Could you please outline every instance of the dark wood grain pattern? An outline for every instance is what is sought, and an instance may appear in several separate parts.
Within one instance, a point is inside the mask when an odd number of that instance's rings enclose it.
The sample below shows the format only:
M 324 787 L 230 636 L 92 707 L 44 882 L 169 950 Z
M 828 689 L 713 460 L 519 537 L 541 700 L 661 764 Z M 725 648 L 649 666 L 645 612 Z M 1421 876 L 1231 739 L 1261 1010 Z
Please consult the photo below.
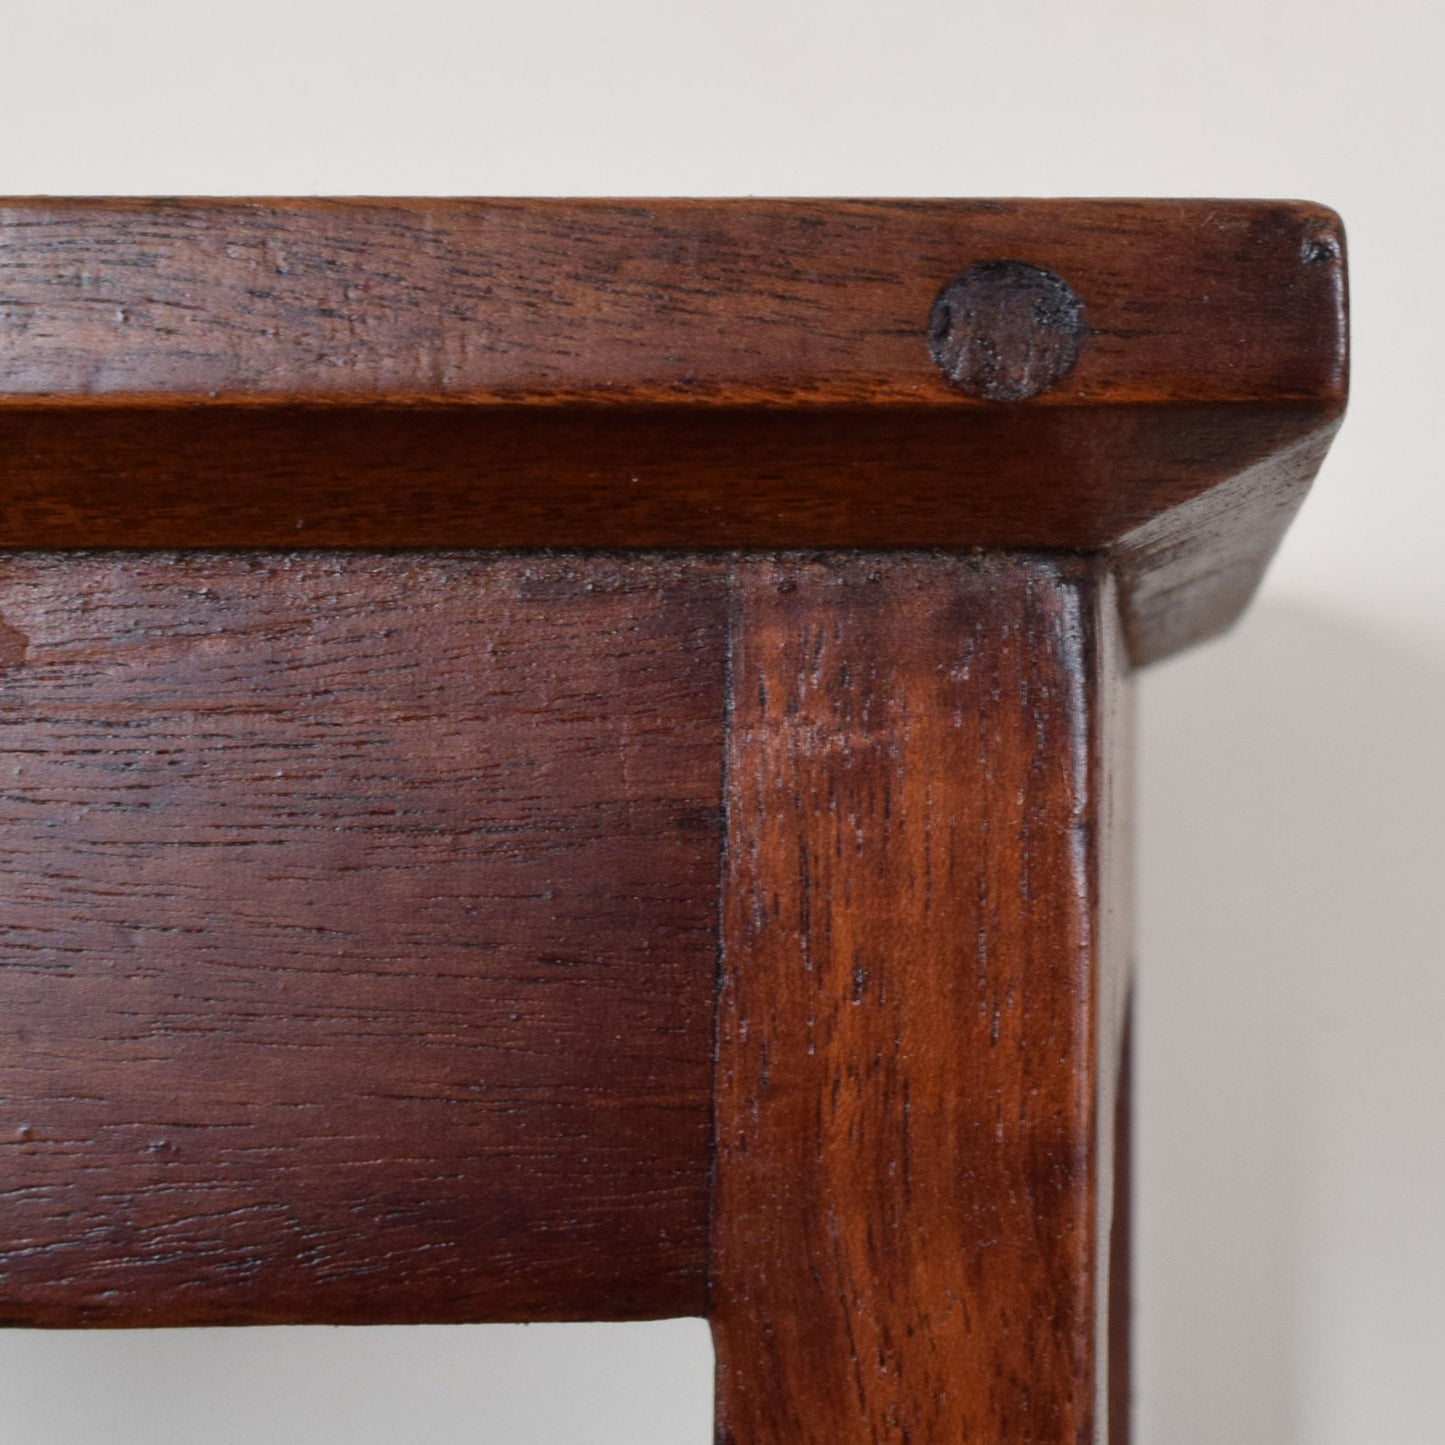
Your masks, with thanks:
M 1294 203 L 1219 201 L 566 200 L 116 200 L 0 201 L 0 398 L 61 401 L 509 401 L 810 406 L 907 402 L 955 409 L 978 405 L 938 371 L 926 334 L 939 289 L 974 265 L 1010 259 L 1057 273 L 1081 300 L 1087 337 L 1063 387 L 1048 390 L 1049 402 L 1312 401 L 1339 388 L 1342 248 L 1337 217 L 1320 207 Z
M 1345 242 L 1332 212 L 1293 201 L 0 201 L 0 1323 L 69 1325 L 593 1319 L 707 1313 L 717 1342 L 720 1445 L 1128 1445 L 1129 670 L 1221 630 L 1244 608 L 1341 421 L 1346 391 Z
M 1115 551 L 1130 654 L 1146 662 L 1226 626 L 1243 606 L 1341 419 L 1345 387 L 1344 249 L 1338 219 L 1318 206 L 1275 202 L 669 201 L 42 201 L 0 205 L 0 546 L 655 548 L 1013 548 Z
M 711 1312 L 717 1349 L 719 1439 L 734 1445 L 839 1445 L 943 1441 L 1087 1442 L 1104 1426 L 1113 1102 L 1124 981 L 1121 795 L 1113 778 L 1122 741 L 1120 670 L 1109 587 L 1102 569 L 1024 557 L 966 559 L 878 557 L 824 563 L 780 560 L 749 573 L 734 609 Z
M 9 557 L 0 575 L 0 1319 L 40 1325 L 612 1318 L 699 1313 L 704 1307 L 726 591 L 711 568 L 462 556 L 95 554 Z

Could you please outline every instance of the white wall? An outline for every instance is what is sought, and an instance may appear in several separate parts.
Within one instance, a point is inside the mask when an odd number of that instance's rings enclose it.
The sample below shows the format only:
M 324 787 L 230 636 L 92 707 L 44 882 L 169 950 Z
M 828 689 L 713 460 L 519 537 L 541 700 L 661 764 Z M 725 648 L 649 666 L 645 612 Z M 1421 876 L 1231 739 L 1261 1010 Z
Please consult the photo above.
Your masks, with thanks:
M 1445 903 L 1439 839 L 1445 808 L 1445 484 L 1436 359 L 1445 325 L 1445 216 L 1438 151 L 1445 134 L 1445 9 L 1435 0 L 1017 0 L 988 6 L 963 0 L 652 0 L 369 3 L 365 0 L 4 0 L 0 193 L 145 193 L 1189 195 L 1309 197 L 1341 209 L 1350 230 L 1356 349 L 1354 400 L 1345 431 L 1251 618 L 1228 640 L 1157 669 L 1142 694 L 1140 1445 L 1431 1445 L 1445 1439 Z M 703 1444 L 709 1437 L 709 1346 L 700 1324 L 641 1327 L 0 1336 L 0 1439 L 19 1445 L 450 1442 Z

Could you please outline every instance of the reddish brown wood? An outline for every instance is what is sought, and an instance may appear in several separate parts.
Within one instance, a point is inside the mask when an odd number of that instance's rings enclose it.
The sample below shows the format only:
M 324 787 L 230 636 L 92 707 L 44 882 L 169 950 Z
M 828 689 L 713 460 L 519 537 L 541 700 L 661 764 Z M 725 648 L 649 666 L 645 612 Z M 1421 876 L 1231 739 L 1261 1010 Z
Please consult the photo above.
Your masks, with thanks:
M 748 571 L 734 606 L 712 1289 L 720 1439 L 738 1445 L 965 1440 L 1084 1441 L 1103 1425 L 1114 1072 L 1123 977 L 1117 794 L 1120 671 L 1109 588 L 1102 568 L 1005 555 L 967 561 L 879 556 L 825 563 L 783 560 Z
M 717 200 L 35 200 L 0 202 L 4 319 L 0 337 L 0 397 L 60 402 L 419 401 L 826 406 L 910 403 L 956 410 L 978 406 L 939 374 L 925 334 L 940 290 L 975 263 L 1014 259 L 1058 273 L 1084 303 L 1085 345 L 1049 404 L 1212 401 L 1316 401 L 1342 384 L 1339 324 L 1343 268 L 1338 219 L 1324 208 L 1297 203 L 1217 201 Z
M 26 201 L 0 204 L 0 569 L 0 1276 L 0 1320 L 47 1324 L 611 1318 L 708 1311 L 718 1344 L 720 1437 L 731 1445 L 1128 1440 L 1128 670 L 1225 627 L 1246 603 L 1341 419 L 1345 387 L 1344 238 L 1332 212 L 1281 202 L 635 201 Z
M 0 924 L 0 1319 L 42 1325 L 612 1318 L 700 1313 L 705 1297 L 725 591 L 709 568 L 466 556 L 104 555 L 15 557 L 0 562 L 5 672 L 0 678 Z
M 1243 605 L 1340 420 L 1345 379 L 1344 248 L 1337 218 L 1317 206 L 1256 202 L 610 202 L 25 201 L 0 209 L 0 546 L 902 547 L 1116 549 L 1126 632 L 1134 659 L 1146 661 L 1225 626 Z M 1059 337 L 1043 272 L 1079 301 L 1057 369 L 1030 370 Z M 981 268 L 994 278 L 986 300 L 938 306 Z
M 1264 465 L 1254 489 L 1270 494 L 1271 465 L 1304 432 L 1322 449 L 1312 414 L 1299 407 L 1239 408 L 1218 404 L 1156 413 L 1148 407 L 1028 409 L 1023 405 L 957 415 L 907 406 L 851 411 L 481 408 L 420 409 L 234 408 L 0 410 L 5 472 L 4 539 L 23 546 L 363 546 L 631 547 L 966 546 L 1102 549 L 1218 486 L 1220 475 Z M 1223 528 L 1212 543 L 1222 553 L 1233 540 Z

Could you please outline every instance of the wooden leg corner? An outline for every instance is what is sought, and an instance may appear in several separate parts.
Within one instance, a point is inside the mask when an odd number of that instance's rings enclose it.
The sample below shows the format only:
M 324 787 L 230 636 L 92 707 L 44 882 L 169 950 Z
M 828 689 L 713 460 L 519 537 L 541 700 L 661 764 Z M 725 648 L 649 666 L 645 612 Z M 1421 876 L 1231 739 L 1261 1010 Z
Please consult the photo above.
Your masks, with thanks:
M 933 557 L 765 564 L 739 574 L 734 600 L 711 1304 L 717 1359 L 717 1438 L 728 1445 L 1094 1441 L 1108 1412 L 1108 1295 L 1114 1071 L 1123 991 L 1120 898 L 1111 895 L 1122 823 L 1112 786 L 1119 682 L 1107 583 L 1093 570 L 1000 553 L 981 560 Z

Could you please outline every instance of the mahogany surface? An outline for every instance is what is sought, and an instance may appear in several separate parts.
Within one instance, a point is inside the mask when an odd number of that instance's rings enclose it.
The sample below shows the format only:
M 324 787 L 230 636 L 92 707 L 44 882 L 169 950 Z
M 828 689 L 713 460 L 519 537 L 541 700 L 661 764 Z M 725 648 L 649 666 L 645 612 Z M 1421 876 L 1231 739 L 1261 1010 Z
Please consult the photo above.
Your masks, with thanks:
M 972 265 L 1010 259 L 1056 272 L 1083 302 L 1078 363 L 1043 404 L 1314 401 L 1341 388 L 1342 235 L 1334 213 L 1308 203 L 1248 201 L 254 199 L 0 200 L 5 325 L 0 334 L 0 396 L 66 405 L 231 401 L 687 404 L 808 407 L 895 404 L 984 409 L 943 377 L 930 352 L 928 331 L 938 293 Z
M 1109 1201 L 1097 1192 L 1111 1174 L 1114 1073 L 1127 955 L 1113 916 L 1127 903 L 1116 888 L 1119 648 L 1103 569 L 1000 554 L 975 560 L 869 557 L 833 564 L 778 562 L 749 574 L 734 615 L 712 1292 L 720 1440 L 762 1445 L 878 1440 L 1091 1440 L 1097 1375 L 1106 1363 Z
M 455 555 L 103 554 L 15 556 L 0 564 L 7 669 L 0 679 L 0 924 L 0 1319 L 46 1325 L 620 1318 L 700 1313 L 705 1304 L 725 597 L 710 573 L 642 561 L 574 564 Z
M 465 546 L 519 548 L 998 547 L 1112 552 L 1131 656 L 1145 662 L 1224 628 L 1244 605 L 1318 465 L 1343 412 L 1346 373 L 1344 239 L 1332 212 L 1302 203 L 1198 201 L 30 201 L 0 203 L 0 546 Z M 1056 329 L 1035 320 L 1027 274 L 1045 270 L 1078 297 L 1076 361 L 1041 391 L 1029 357 L 1049 351 Z M 940 353 L 936 305 L 961 276 L 1012 261 L 1016 303 L 954 308 Z M 973 396 L 937 360 L 952 347 L 995 383 Z
M 0 1188 L 0 1322 L 46 1325 L 453 1321 L 709 1315 L 718 1349 L 718 1438 L 727 1445 L 906 1445 L 938 1440 L 1128 1443 L 1129 673 L 1226 627 L 1247 603 L 1342 419 L 1347 371 L 1344 236 L 1334 213 L 1302 202 L 242 200 L 0 201 Z

